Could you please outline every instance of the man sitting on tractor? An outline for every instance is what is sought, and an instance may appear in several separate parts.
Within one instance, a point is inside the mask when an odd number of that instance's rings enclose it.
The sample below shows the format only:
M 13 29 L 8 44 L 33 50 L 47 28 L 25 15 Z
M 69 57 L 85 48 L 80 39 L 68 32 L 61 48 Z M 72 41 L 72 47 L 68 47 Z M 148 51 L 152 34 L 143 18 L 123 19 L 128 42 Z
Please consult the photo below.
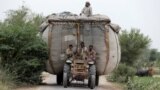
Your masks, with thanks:
M 80 54 L 83 60 L 86 60 L 87 58 L 87 46 L 86 48 L 84 42 L 81 42 L 80 45 Z
M 68 48 L 66 50 L 67 59 L 71 61 L 72 61 L 73 57 L 73 52 L 74 54 L 73 49 L 73 45 L 71 43 Z
M 96 57 L 96 53 L 94 49 L 93 50 L 93 45 L 89 45 L 88 54 L 87 56 L 89 57 L 87 58 L 89 62 L 91 61 L 95 61 Z

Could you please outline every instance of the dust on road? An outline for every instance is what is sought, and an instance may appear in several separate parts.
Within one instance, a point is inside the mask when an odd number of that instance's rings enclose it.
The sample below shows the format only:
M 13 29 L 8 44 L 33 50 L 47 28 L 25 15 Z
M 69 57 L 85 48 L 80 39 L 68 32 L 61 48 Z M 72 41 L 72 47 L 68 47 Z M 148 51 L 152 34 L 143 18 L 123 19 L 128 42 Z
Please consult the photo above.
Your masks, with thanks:
M 15 90 L 91 90 L 91 89 L 87 87 L 87 83 L 84 84 L 80 83 L 82 84 L 75 84 L 75 83 L 68 87 L 69 88 L 65 88 L 62 86 L 56 85 L 56 76 L 49 74 L 48 74 L 44 76 L 43 79 L 43 83 L 47 83 L 47 85 L 44 85 L 32 87 L 19 88 Z M 122 90 L 122 88 L 120 88 L 120 86 L 115 85 L 109 82 L 107 82 L 105 76 L 100 76 L 100 79 L 99 86 L 95 87 L 96 88 L 92 90 Z

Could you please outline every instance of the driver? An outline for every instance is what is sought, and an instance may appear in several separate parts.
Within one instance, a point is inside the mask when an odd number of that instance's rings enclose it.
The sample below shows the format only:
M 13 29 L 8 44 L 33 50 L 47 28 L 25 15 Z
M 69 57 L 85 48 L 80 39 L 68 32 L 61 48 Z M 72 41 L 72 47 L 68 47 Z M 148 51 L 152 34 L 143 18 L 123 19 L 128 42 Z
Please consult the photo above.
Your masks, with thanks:
M 80 55 L 81 55 L 83 60 L 86 60 L 87 58 L 87 47 L 85 47 L 85 43 L 83 42 L 81 42 L 80 45 Z

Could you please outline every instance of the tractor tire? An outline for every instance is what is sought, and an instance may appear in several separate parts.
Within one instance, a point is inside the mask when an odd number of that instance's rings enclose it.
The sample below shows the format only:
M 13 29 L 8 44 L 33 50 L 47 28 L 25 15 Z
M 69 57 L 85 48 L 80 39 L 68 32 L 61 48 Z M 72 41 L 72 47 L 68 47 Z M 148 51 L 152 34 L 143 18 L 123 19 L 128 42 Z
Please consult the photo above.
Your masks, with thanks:
M 61 85 L 63 80 L 63 74 L 59 74 L 55 76 L 58 76 L 56 77 L 57 85 Z
M 68 76 L 66 72 L 64 73 L 63 74 L 63 84 L 64 88 L 67 88 L 68 84 Z
M 90 88 L 93 89 L 95 88 L 95 82 L 96 78 L 95 80 L 95 75 L 91 75 L 90 78 Z
M 96 75 L 96 69 L 95 65 L 90 65 L 89 68 L 89 74 L 92 75 Z
M 67 88 L 69 84 L 70 72 L 70 65 L 69 64 L 65 64 L 64 66 L 63 73 L 63 84 L 64 88 Z
M 94 89 L 96 84 L 96 69 L 95 65 L 90 65 L 89 68 L 89 72 L 88 85 L 91 89 Z

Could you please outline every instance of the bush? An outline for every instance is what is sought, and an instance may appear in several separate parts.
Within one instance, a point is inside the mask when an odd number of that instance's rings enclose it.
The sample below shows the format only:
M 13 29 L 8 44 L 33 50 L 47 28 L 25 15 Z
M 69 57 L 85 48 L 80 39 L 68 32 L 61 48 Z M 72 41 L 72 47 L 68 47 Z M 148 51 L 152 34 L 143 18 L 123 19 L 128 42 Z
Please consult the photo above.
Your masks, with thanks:
M 29 10 L 23 7 L 21 9 L 13 11 L 9 11 L 7 19 L 0 25 L 0 53 L 1 61 L 0 63 L 4 69 L 5 69 L 11 73 L 18 82 L 21 82 L 33 84 L 39 83 L 39 76 L 41 72 L 45 69 L 45 61 L 47 58 L 47 45 L 45 44 L 41 38 L 36 36 L 37 34 L 38 28 L 40 24 L 41 18 L 42 20 L 41 16 L 37 15 L 32 15 L 34 14 L 29 15 Z
M 114 70 L 114 71 L 110 78 L 109 77 L 109 81 L 118 82 L 122 82 L 123 83 L 127 82 L 129 77 L 131 77 L 132 78 L 135 74 L 136 70 L 135 69 L 131 67 L 126 65 L 127 64 L 120 64 L 116 70 Z

